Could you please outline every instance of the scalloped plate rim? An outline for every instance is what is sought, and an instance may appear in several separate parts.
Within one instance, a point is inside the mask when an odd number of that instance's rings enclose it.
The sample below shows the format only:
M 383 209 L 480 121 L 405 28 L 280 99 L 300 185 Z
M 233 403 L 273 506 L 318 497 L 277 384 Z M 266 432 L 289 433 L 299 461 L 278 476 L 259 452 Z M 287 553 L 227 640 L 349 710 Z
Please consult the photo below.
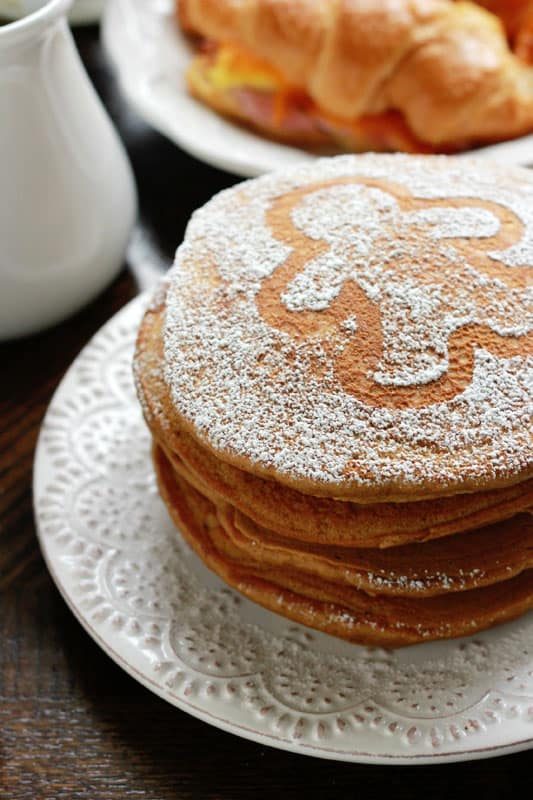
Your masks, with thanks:
M 498 757 L 524 751 L 533 748 L 533 737 L 506 744 L 430 755 L 424 754 L 404 756 L 382 754 L 378 755 L 356 750 L 349 753 L 315 745 L 297 744 L 291 740 L 259 733 L 247 727 L 208 713 L 185 700 L 168 693 L 117 653 L 97 632 L 81 614 L 56 573 L 44 547 L 39 532 L 39 543 L 43 557 L 50 575 L 67 606 L 84 629 L 98 646 L 121 668 L 131 677 L 158 697 L 184 712 L 223 731 L 256 743 L 296 754 L 322 758 L 328 760 L 375 765 L 421 765 L 454 763 Z

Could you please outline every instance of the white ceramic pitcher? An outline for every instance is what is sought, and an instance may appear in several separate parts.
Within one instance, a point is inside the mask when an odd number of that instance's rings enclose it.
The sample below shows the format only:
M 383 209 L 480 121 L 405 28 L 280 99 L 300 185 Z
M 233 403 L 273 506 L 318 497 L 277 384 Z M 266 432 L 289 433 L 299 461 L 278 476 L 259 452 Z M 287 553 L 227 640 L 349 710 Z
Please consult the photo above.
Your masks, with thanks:
M 35 332 L 73 313 L 98 293 L 119 271 L 136 211 L 136 196 L 132 174 L 126 154 L 80 62 L 65 17 L 72 0 L 22 0 L 31 12 L 16 22 L 0 27 L 0 340 Z

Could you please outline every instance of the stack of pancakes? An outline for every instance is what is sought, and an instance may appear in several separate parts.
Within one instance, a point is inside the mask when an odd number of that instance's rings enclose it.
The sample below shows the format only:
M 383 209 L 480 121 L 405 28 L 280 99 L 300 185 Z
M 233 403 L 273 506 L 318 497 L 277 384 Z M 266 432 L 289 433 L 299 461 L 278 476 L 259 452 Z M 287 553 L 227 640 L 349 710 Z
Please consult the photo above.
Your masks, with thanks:
M 181 532 L 205 563 L 229 584 L 258 603 L 293 620 L 354 642 L 389 647 L 470 634 L 533 608 L 533 528 L 532 353 L 533 175 L 482 162 L 430 157 L 368 155 L 329 159 L 241 184 L 217 196 L 193 216 L 171 272 L 159 289 L 140 327 L 135 359 L 137 390 L 154 440 L 154 459 L 161 495 Z

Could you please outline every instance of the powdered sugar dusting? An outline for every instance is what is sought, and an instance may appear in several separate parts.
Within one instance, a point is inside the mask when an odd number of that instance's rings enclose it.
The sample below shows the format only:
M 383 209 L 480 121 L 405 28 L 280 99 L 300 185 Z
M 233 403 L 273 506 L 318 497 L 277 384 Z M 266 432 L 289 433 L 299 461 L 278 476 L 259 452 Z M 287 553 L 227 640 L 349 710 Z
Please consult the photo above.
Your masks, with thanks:
M 533 261 L 533 180 L 526 171 L 502 169 L 484 162 L 396 156 L 367 156 L 330 159 L 281 175 L 264 177 L 223 192 L 192 217 L 184 244 L 178 251 L 167 299 L 165 334 L 166 377 L 177 409 L 212 446 L 297 478 L 336 483 L 414 485 L 426 480 L 449 484 L 467 479 L 524 474 L 532 465 L 531 414 L 533 403 L 533 358 L 521 355 L 504 358 L 476 348 L 471 384 L 453 398 L 420 408 L 382 408 L 368 405 L 342 388 L 332 355 L 350 347 L 364 348 L 356 305 L 336 330 L 303 339 L 268 324 L 258 310 L 257 299 L 264 283 L 289 257 L 293 248 L 273 236 L 265 217 L 276 198 L 304 184 L 354 176 L 395 183 L 417 198 L 443 200 L 443 204 L 405 212 L 396 196 L 382 188 L 350 182 L 304 195 L 291 211 L 292 224 L 311 240 L 320 240 L 328 245 L 288 282 L 279 298 L 287 313 L 320 312 L 333 306 L 347 282 L 354 282 L 380 311 L 382 348 L 378 364 L 367 377 L 378 386 L 404 387 L 429 385 L 448 372 L 450 336 L 465 325 L 486 325 L 501 337 L 520 336 L 533 329 L 532 282 L 511 285 L 473 265 L 462 243 L 472 244 L 497 235 L 502 225 L 494 212 L 474 205 L 471 200 L 488 201 L 512 212 L 524 225 L 520 241 L 487 253 L 487 259 L 521 276 Z M 470 206 L 446 208 L 447 198 L 466 198 Z
M 438 239 L 469 236 L 470 237 L 481 238 L 494 236 L 499 231 L 499 221 L 490 211 L 480 208 L 443 209 L 439 208 L 429 208 L 405 214 L 404 222 L 411 225 L 429 227 L 427 234 L 433 238 Z
M 414 577 L 396 574 L 393 570 L 387 574 L 368 573 L 367 577 L 371 585 L 378 590 L 389 589 L 400 589 L 414 594 L 424 592 L 431 588 L 448 591 L 452 590 L 459 591 L 472 588 L 482 582 L 486 575 L 483 570 L 475 568 L 468 571 L 459 570 L 457 575 L 451 576 L 441 571 L 431 572 L 425 569 L 421 577 Z M 352 574 L 347 569 L 346 576 L 349 580 Z

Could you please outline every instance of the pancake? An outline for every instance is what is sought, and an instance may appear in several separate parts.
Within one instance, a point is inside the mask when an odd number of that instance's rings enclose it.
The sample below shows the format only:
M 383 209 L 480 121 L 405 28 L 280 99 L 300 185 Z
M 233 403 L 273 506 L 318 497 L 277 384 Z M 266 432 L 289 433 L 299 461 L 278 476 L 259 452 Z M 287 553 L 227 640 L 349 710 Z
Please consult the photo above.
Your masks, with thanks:
M 533 605 L 533 570 L 527 570 L 517 576 L 490 586 L 420 599 L 374 595 L 303 573 L 299 568 L 271 566 L 242 552 L 227 535 L 218 520 L 215 505 L 176 474 L 161 449 L 154 450 L 154 461 L 161 494 L 174 520 L 191 546 L 208 566 L 226 582 L 257 603 L 292 620 L 350 641 L 373 646 L 398 647 L 425 641 L 469 635 L 495 624 L 515 618 Z
M 153 305 L 146 315 L 139 341 L 139 351 L 142 355 L 142 370 L 137 370 L 138 393 L 154 436 L 160 443 L 178 471 L 186 470 L 185 477 L 194 484 L 194 477 L 202 483 L 202 491 L 215 501 L 222 499 L 233 505 L 256 522 L 289 537 L 311 542 L 367 547 L 385 547 L 447 536 L 511 517 L 516 513 L 533 506 L 533 480 L 496 490 L 408 503 L 388 503 L 358 504 L 347 501 L 339 502 L 330 498 L 309 496 L 282 484 L 254 475 L 216 458 L 211 451 L 180 427 L 180 418 L 173 413 L 171 397 L 163 375 L 162 304 Z
M 501 489 L 530 479 L 533 473 L 530 373 L 532 364 L 531 264 L 533 260 L 533 177 L 526 170 L 512 170 L 482 161 L 398 156 L 353 156 L 331 159 L 239 185 L 218 195 L 192 217 L 162 304 L 148 315 L 141 329 L 136 364 L 147 407 L 174 450 L 171 431 L 184 430 L 222 462 L 304 493 L 360 503 L 407 502 Z M 159 394 L 143 362 L 154 343 L 149 334 L 157 328 L 163 341 L 162 372 L 169 397 Z
M 386 549 L 330 547 L 302 544 L 295 548 L 294 540 L 286 539 L 253 523 L 241 514 L 226 510 L 225 514 L 219 514 L 219 520 L 231 539 L 239 544 L 242 550 L 256 555 L 263 562 L 273 566 L 291 564 L 305 572 L 339 583 L 359 588 L 370 594 L 409 596 L 413 594 L 429 596 L 455 591 L 463 591 L 500 582 L 533 567 L 533 516 L 528 513 L 519 514 L 510 519 L 454 537 L 450 541 L 435 540 L 422 545 L 414 544 Z
M 468 494 L 409 503 L 358 504 L 305 495 L 290 488 L 249 474 L 217 459 L 185 432 L 180 432 L 174 439 L 176 453 L 164 448 L 176 471 L 194 485 L 199 481 L 202 487 L 201 491 L 215 502 L 223 500 L 233 505 L 257 524 L 266 526 L 290 538 L 310 542 L 367 547 L 388 547 L 418 541 L 425 541 L 474 529 L 492 522 L 506 519 L 533 506 L 533 480 L 490 492 Z
M 533 175 L 482 161 L 419 157 L 369 155 L 325 160 L 237 185 L 215 197 L 192 217 L 172 271 L 159 287 L 141 323 L 133 364 L 137 390 L 154 442 L 154 458 L 161 496 L 188 542 L 210 568 L 247 597 L 291 619 L 355 642 L 389 647 L 469 634 L 516 616 L 533 606 L 533 268 Z
M 217 520 L 233 544 L 249 557 L 273 568 L 290 566 L 305 573 L 360 589 L 370 594 L 385 594 L 407 596 L 414 594 L 427 596 L 471 589 L 508 579 L 533 566 L 533 516 L 529 513 L 518 514 L 510 519 L 472 531 L 449 540 L 399 546 L 386 549 L 347 547 L 311 544 L 284 537 L 254 522 L 225 501 L 213 497 L 203 483 L 182 468 L 177 470 L 163 447 L 157 446 L 174 472 L 178 485 L 182 480 L 213 503 Z

